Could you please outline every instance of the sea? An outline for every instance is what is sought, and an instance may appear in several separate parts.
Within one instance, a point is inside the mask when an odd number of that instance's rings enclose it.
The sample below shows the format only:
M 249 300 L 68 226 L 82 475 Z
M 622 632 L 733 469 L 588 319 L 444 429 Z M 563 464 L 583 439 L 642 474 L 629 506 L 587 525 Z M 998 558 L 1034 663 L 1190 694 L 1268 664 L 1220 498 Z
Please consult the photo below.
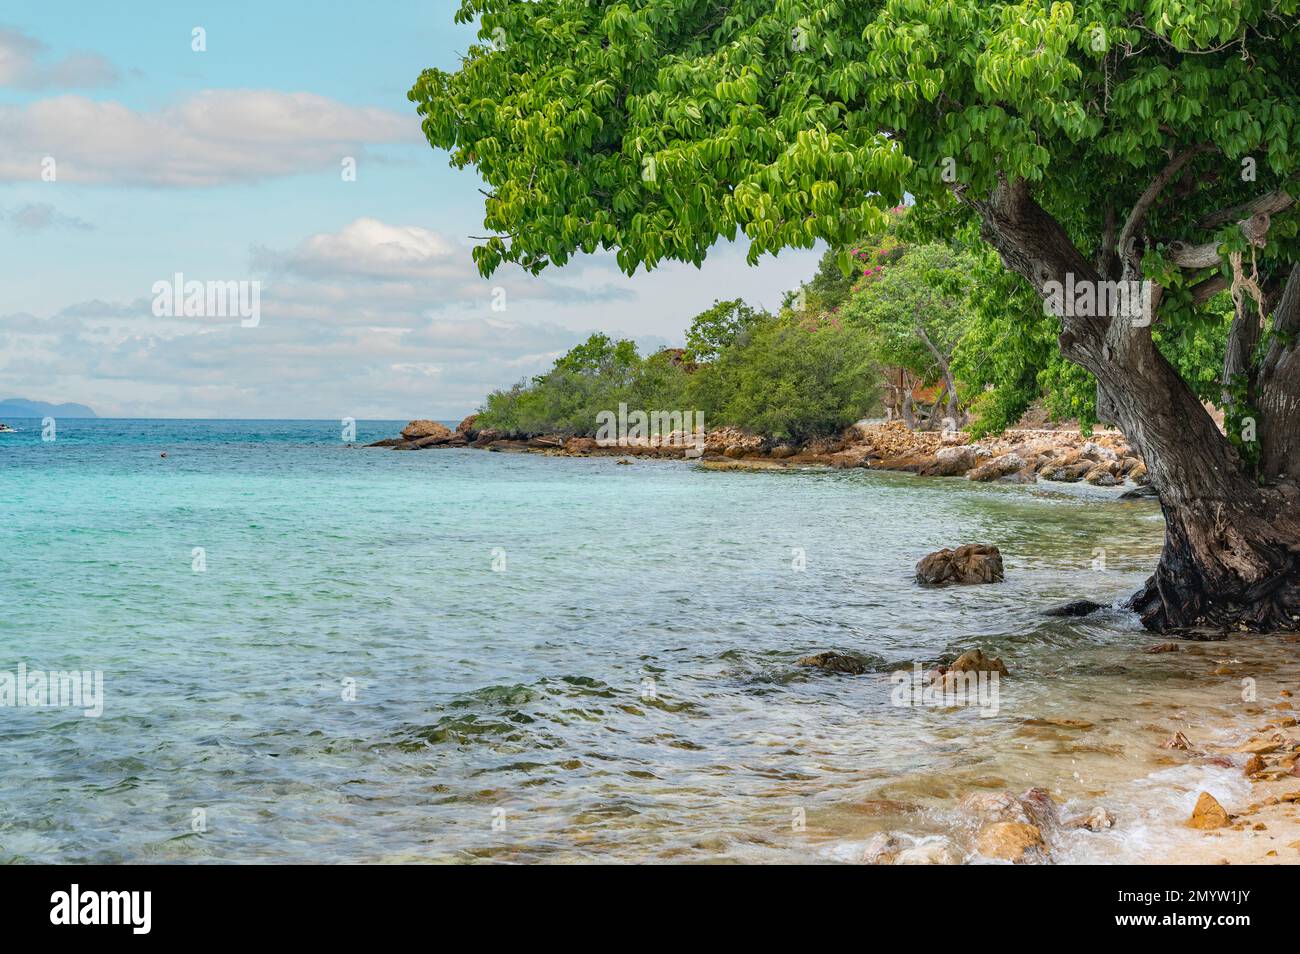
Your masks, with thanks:
M 53 434 L 38 420 L 10 420 L 0 451 L 0 862 L 857 863 L 874 835 L 893 833 L 922 861 L 979 861 L 962 798 L 979 791 L 1048 789 L 1065 819 L 1103 806 L 1116 819 L 1113 829 L 1052 832 L 1050 861 L 1068 863 L 1213 860 L 1204 835 L 1182 824 L 1203 789 L 1227 802 L 1249 795 L 1240 768 L 1163 746 L 1176 731 L 1221 747 L 1243 738 L 1263 702 L 1295 678 L 1295 652 L 1248 639 L 1185 643 L 1177 653 L 1144 653 L 1155 641 L 1120 604 L 1154 567 L 1164 532 L 1158 504 L 1083 485 L 984 484 L 856 469 L 717 472 L 683 460 L 574 458 L 453 448 L 401 453 L 362 445 L 397 433 L 405 422 L 286 421 L 60 419 Z M 1009 670 L 988 696 L 951 705 L 899 688 L 972 647 L 1001 658 Z M 996 544 L 1004 556 L 1003 583 L 927 589 L 913 582 L 914 564 L 928 552 L 965 543 Z M 799 664 L 803 657 L 828 651 L 854 656 L 865 670 L 853 676 Z M 1046 609 L 1084 597 L 1111 607 L 1085 619 L 1045 616 Z M 81 696 L 37 691 L 51 673 L 84 674 Z

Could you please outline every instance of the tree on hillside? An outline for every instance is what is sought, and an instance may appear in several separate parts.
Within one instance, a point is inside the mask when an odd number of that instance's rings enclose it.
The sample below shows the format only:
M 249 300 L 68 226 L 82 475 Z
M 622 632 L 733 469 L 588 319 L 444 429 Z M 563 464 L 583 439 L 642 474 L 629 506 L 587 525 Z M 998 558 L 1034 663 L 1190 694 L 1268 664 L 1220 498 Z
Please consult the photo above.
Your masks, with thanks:
M 456 73 L 427 70 L 412 88 L 430 144 L 450 150 L 453 165 L 474 165 L 487 185 L 486 225 L 495 233 L 474 251 L 485 274 L 508 260 L 534 271 L 583 251 L 613 250 L 627 272 L 670 258 L 699 264 L 714 241 L 744 233 L 751 258 L 821 240 L 838 249 L 872 231 L 908 191 L 923 205 L 971 217 L 1007 267 L 1028 281 L 1060 321 L 1059 352 L 1094 375 L 1117 424 L 1144 455 L 1166 516 L 1166 542 L 1157 570 L 1132 603 L 1149 627 L 1242 626 L 1263 631 L 1300 622 L 1300 247 L 1294 206 L 1300 153 L 1298 0 L 1080 0 L 1075 4 L 981 0 L 635 0 L 631 2 L 465 0 L 458 17 L 479 19 L 485 43 L 471 48 Z M 1219 382 L 1233 399 L 1227 409 L 1231 438 L 1222 435 L 1161 343 L 1197 333 L 1220 318 L 1209 303 L 1229 289 L 1234 308 Z M 1117 282 L 1151 282 L 1130 297 Z

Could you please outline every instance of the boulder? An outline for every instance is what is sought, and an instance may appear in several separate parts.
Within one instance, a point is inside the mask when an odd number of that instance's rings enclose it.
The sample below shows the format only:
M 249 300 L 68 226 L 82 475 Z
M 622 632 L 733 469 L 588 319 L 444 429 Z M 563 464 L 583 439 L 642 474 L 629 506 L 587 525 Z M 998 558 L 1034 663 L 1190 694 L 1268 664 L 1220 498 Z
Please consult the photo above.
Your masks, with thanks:
M 1010 453 L 992 459 L 985 463 L 981 464 L 966 475 L 968 480 L 984 482 L 995 480 L 1008 476 L 1021 470 L 1026 466 L 1026 461 L 1018 454 Z
M 410 422 L 401 432 L 402 437 L 409 441 L 413 441 L 432 437 L 444 440 L 450 439 L 452 432 L 449 428 L 440 423 L 425 419 L 418 419 Z
M 1009 861 L 1016 864 L 1040 863 L 1046 859 L 1046 847 L 1040 830 L 1031 824 L 1004 821 L 990 824 L 981 829 L 977 837 L 977 851 L 987 858 Z
M 476 413 L 467 416 L 456 426 L 456 433 L 464 435 L 467 441 L 473 441 L 477 435 L 479 429 L 476 426 L 476 422 L 479 415 Z
M 1079 448 L 1079 456 L 1094 461 L 1115 461 L 1119 458 L 1115 451 L 1094 441 L 1087 441 Z
M 478 431 L 473 443 L 477 446 L 482 447 L 502 438 L 504 436 L 499 430 L 492 428 L 485 428 Z
M 1039 475 L 1045 479 L 1060 482 L 1077 482 L 1083 479 L 1085 475 L 1093 469 L 1096 463 L 1085 460 L 1081 460 L 1074 463 L 1065 465 L 1056 465 L 1054 461 L 1052 466 L 1046 467 Z
M 990 545 L 968 544 L 954 550 L 944 549 L 925 556 L 916 566 L 915 575 L 917 582 L 925 585 L 994 583 L 1004 580 L 1003 562 L 998 548 Z
M 931 470 L 933 476 L 961 476 L 977 466 L 977 459 L 974 449 L 968 446 L 951 446 L 942 448 L 935 453 L 935 462 Z
M 1094 465 L 1084 476 L 1085 482 L 1097 486 L 1115 486 L 1119 481 L 1112 472 L 1112 465 L 1104 462 Z
M 788 445 L 779 445 L 771 449 L 769 456 L 775 459 L 783 459 L 795 456 L 798 452 L 798 448 Z
M 443 430 L 447 432 L 446 434 L 432 434 L 408 441 L 398 449 L 407 449 L 416 450 L 448 444 L 452 437 L 451 432 L 444 427 Z
M 1009 675 L 1009 670 L 1000 658 L 986 656 L 980 649 L 976 648 L 963 653 L 956 658 L 953 663 L 945 668 L 944 672 L 964 672 L 968 671 L 985 672 L 997 672 L 1001 675 Z
M 1202 830 L 1211 830 L 1229 826 L 1230 820 L 1227 812 L 1215 798 L 1207 792 L 1201 792 L 1192 814 L 1186 825 L 1192 828 Z

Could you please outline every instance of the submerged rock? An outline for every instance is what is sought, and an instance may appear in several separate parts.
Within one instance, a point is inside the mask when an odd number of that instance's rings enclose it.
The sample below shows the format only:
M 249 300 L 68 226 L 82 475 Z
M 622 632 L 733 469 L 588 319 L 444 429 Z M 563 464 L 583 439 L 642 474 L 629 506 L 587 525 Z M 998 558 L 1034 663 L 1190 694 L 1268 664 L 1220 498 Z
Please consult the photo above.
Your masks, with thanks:
M 1192 815 L 1186 824 L 1191 828 L 1203 830 L 1211 830 L 1226 827 L 1231 822 L 1228 813 L 1214 797 L 1207 792 L 1201 792 Z
M 918 843 L 899 852 L 894 861 L 895 865 L 948 865 L 954 862 L 945 839 L 934 839 Z
M 1085 599 L 1071 602 L 1046 610 L 1044 615 L 1055 617 L 1081 617 L 1089 615 L 1104 608 L 1101 604 Z
M 1158 493 L 1154 487 L 1149 484 L 1145 484 L 1126 491 L 1119 496 L 1119 500 L 1126 500 L 1152 498 L 1158 498 Z
M 980 854 L 989 858 L 1009 861 L 1016 864 L 1040 863 L 1046 860 L 1047 849 L 1040 830 L 1032 824 L 1002 821 L 990 824 L 981 829 L 977 837 L 977 849 Z
M 1025 808 L 1015 796 L 1005 790 L 995 792 L 978 792 L 970 793 L 963 797 L 958 804 L 958 810 L 964 814 L 988 823 L 999 822 L 1016 822 L 1028 824 L 1030 820 Z
M 1086 829 L 1093 832 L 1099 832 L 1112 828 L 1116 822 L 1116 818 L 1108 809 L 1098 805 L 1091 813 L 1073 817 L 1065 823 L 1066 828 L 1079 829 Z
M 854 656 L 827 651 L 798 659 L 796 665 L 819 668 L 827 671 L 845 674 L 856 675 L 866 673 L 868 668 L 865 662 Z
M 1001 554 L 996 546 L 977 544 L 959 546 L 956 550 L 944 549 L 928 555 L 917 563 L 915 574 L 917 582 L 926 585 L 938 585 L 950 583 L 966 585 L 999 582 L 1005 578 Z
M 861 863 L 872 865 L 886 865 L 893 864 L 904 848 L 903 842 L 892 833 L 882 832 L 873 836 L 864 847 L 861 858 Z

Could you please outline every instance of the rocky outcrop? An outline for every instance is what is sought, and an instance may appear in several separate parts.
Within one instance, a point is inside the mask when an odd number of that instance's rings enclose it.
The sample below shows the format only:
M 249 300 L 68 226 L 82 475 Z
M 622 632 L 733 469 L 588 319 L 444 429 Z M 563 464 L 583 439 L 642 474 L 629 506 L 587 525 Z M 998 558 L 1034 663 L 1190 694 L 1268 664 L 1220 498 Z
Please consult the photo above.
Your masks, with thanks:
M 1004 579 L 1003 563 L 999 549 L 992 545 L 968 544 L 954 550 L 944 549 L 927 555 L 916 566 L 916 581 L 924 585 L 962 584 L 966 585 L 999 582 Z
M 432 438 L 437 438 L 445 441 L 451 438 L 453 432 L 443 424 L 430 420 L 424 419 L 412 420 L 402 431 L 401 435 L 405 440 L 410 441 Z
M 468 442 L 472 442 L 478 437 L 478 429 L 475 424 L 479 416 L 476 412 L 467 416 L 459 423 L 456 429 L 456 433 L 463 435 Z

